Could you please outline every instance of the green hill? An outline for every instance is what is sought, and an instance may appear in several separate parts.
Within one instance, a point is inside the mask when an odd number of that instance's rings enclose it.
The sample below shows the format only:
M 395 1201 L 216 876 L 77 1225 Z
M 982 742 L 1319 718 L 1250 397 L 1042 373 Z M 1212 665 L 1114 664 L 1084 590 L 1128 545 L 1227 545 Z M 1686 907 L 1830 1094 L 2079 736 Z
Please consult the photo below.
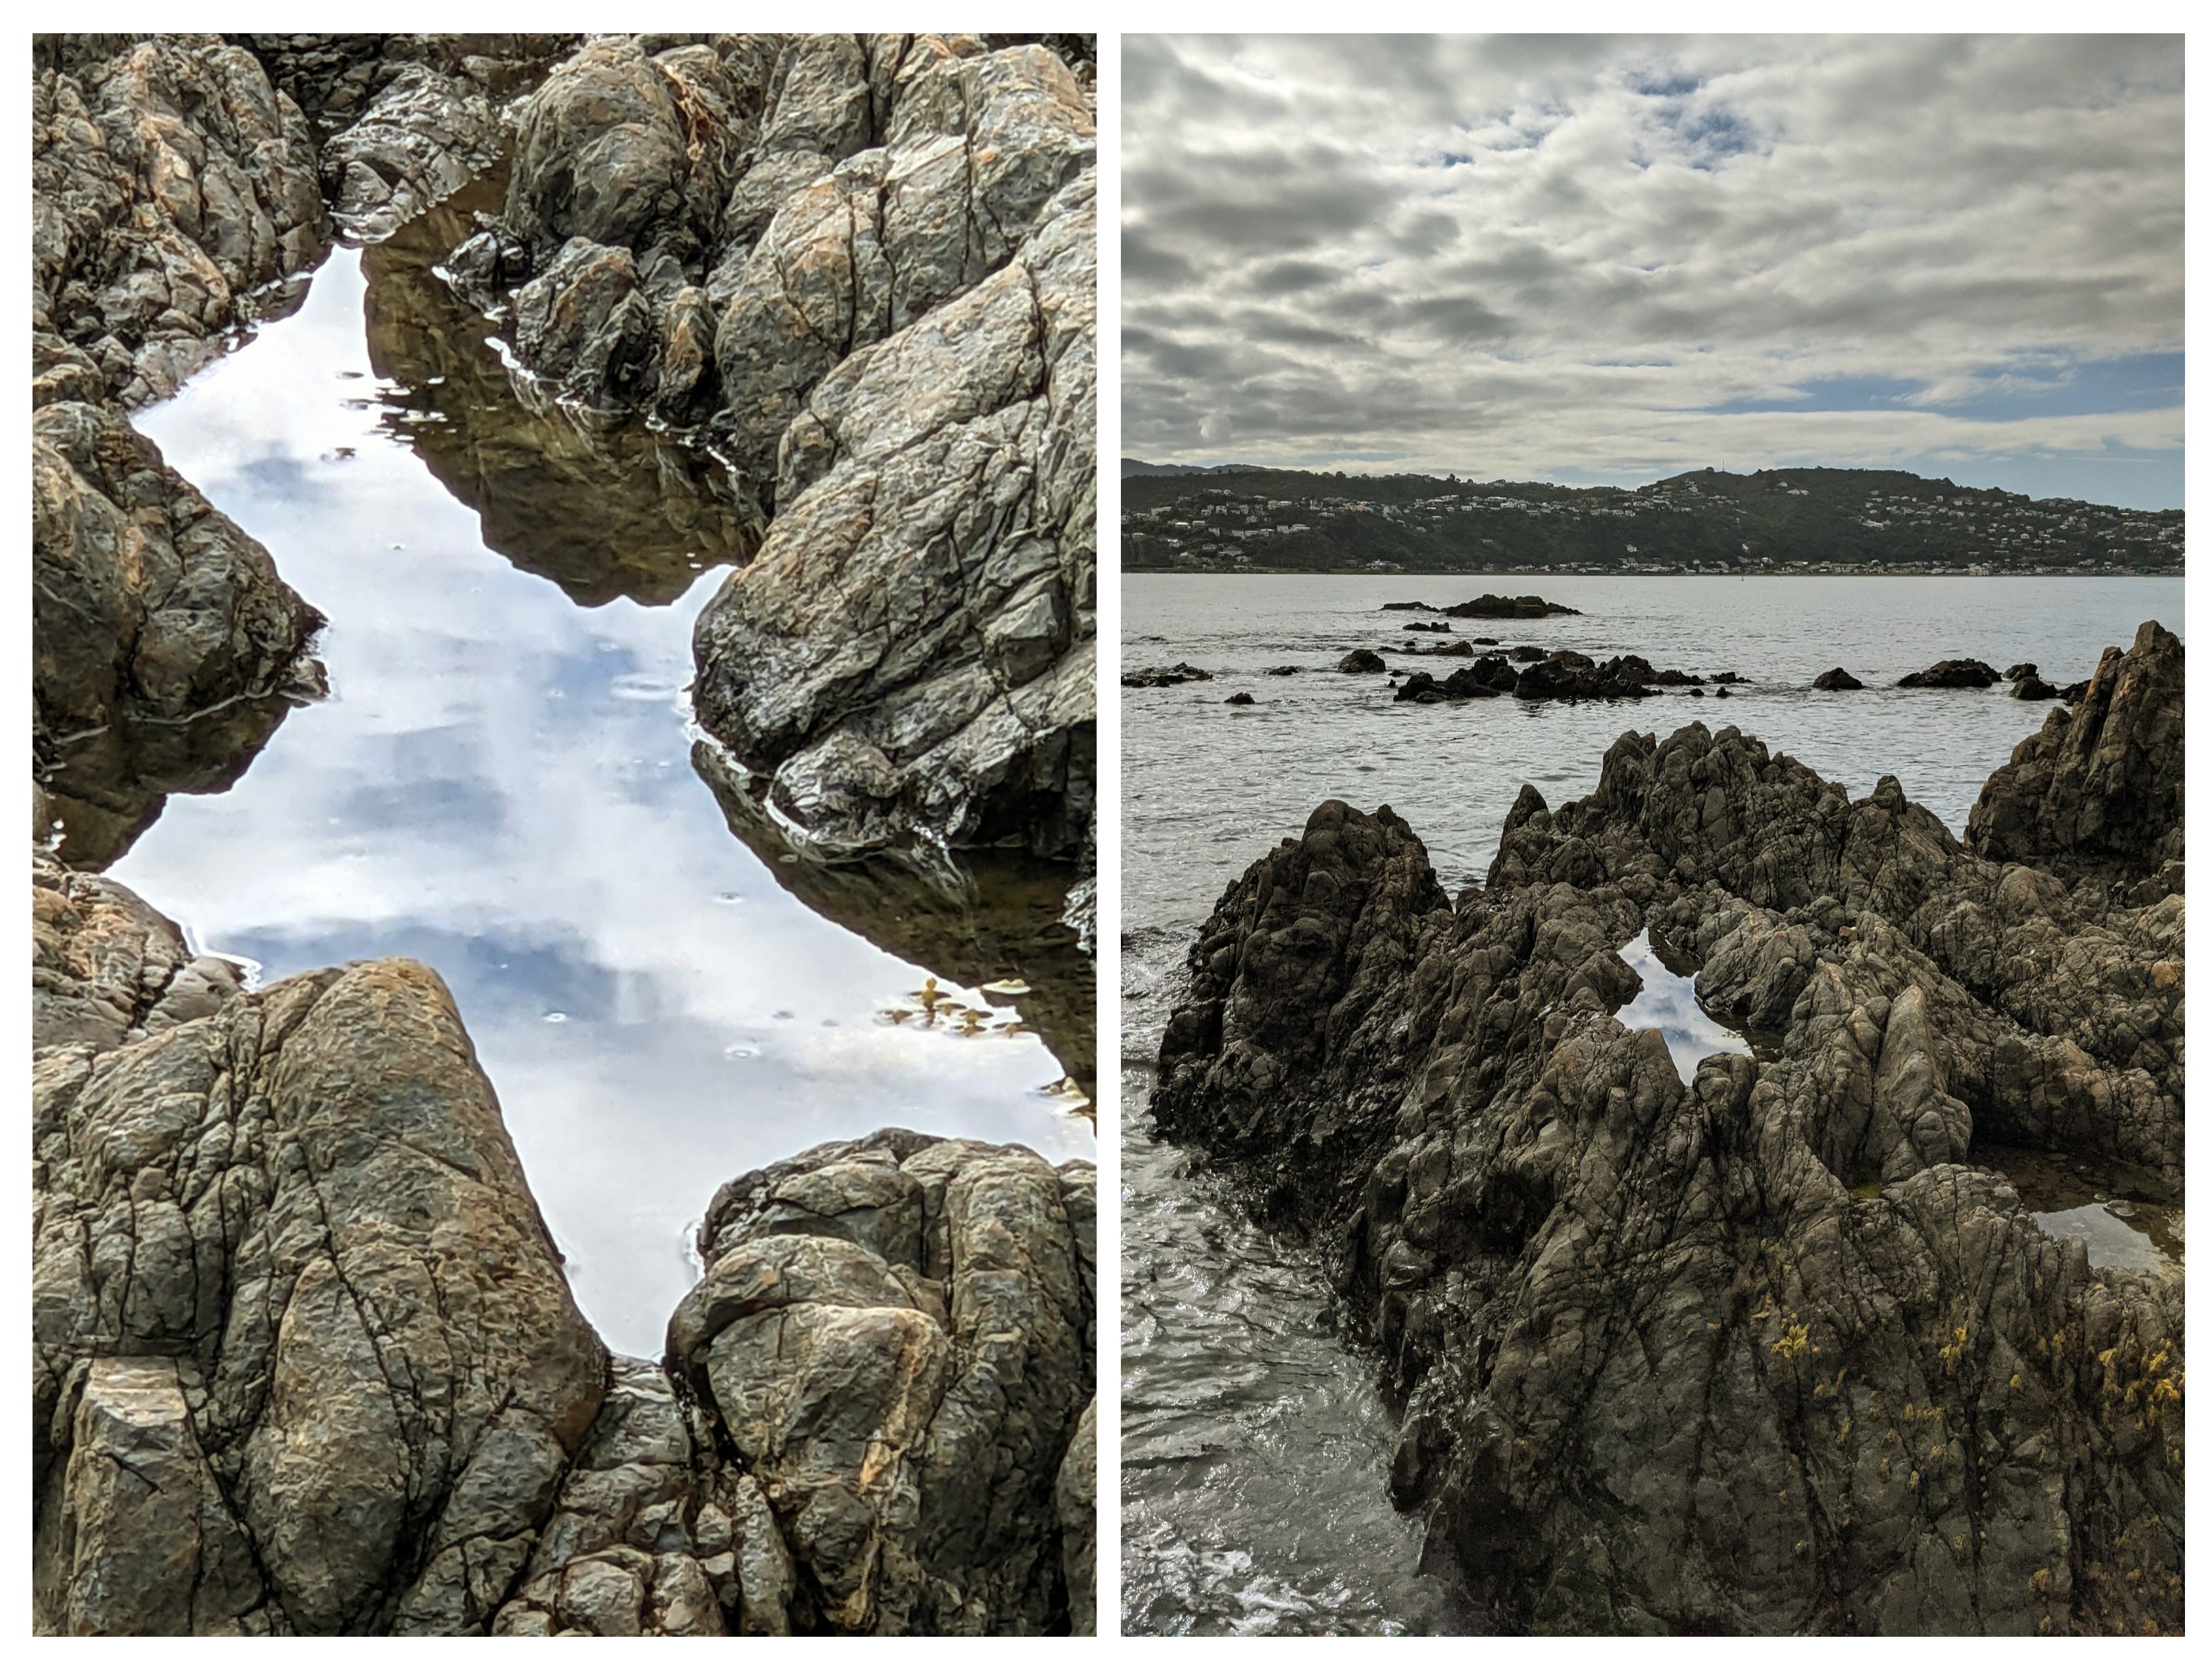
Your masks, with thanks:
M 1415 474 L 1361 476 L 1254 468 L 1179 475 L 1132 474 L 1122 480 L 1125 570 L 1476 571 L 1497 569 L 1986 570 L 1995 571 L 2181 570 L 2184 538 L 2182 510 L 2148 512 L 1965 487 L 1902 472 L 1824 468 L 1685 473 L 1632 490 L 1462 480 Z

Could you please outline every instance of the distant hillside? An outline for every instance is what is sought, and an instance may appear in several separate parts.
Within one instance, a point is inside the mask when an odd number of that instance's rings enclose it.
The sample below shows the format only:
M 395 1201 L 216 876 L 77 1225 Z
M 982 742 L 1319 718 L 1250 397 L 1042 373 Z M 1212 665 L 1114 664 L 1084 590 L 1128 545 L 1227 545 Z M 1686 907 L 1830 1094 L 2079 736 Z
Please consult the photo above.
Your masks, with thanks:
M 1124 460 L 1122 540 L 1124 569 L 1451 571 L 1524 567 L 1608 570 L 1793 569 L 2181 570 L 2185 520 L 2182 510 L 2148 512 L 1964 487 L 1901 472 L 1823 468 L 1775 470 L 1741 476 L 1705 469 L 1631 490 L 1462 480 L 1412 474 L 1370 477 L 1255 468 L 1170 470 Z
M 1244 464 L 1219 464 L 1211 466 L 1201 466 L 1176 464 L 1155 464 L 1135 459 L 1123 458 L 1121 464 L 1122 477 L 1141 476 L 1182 477 L 1250 471 Z

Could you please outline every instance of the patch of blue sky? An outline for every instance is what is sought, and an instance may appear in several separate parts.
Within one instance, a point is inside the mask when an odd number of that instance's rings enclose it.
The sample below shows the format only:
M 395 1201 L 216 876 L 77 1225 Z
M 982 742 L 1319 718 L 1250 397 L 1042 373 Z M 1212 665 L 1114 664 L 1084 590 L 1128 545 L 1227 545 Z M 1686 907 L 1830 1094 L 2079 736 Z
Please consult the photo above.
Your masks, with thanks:
M 2179 351 L 2142 354 L 2091 360 L 2027 362 L 1978 380 L 1976 391 L 1967 396 L 1925 400 L 1923 405 L 1953 416 L 1978 420 L 2002 420 L 2058 415 L 2112 414 L 2152 409 L 2179 408 L 2184 403 L 2185 355 Z
M 1727 414 L 1774 412 L 1802 413 L 1912 408 L 1984 423 L 2060 416 L 2115 414 L 2180 406 L 2184 392 L 2184 354 L 2172 351 L 2078 361 L 2036 357 L 1974 379 L 1968 392 L 1954 387 L 1938 392 L 1929 381 L 1881 375 L 1839 375 L 1798 382 L 1776 392 L 1742 398 L 1703 407 L 1700 413 Z

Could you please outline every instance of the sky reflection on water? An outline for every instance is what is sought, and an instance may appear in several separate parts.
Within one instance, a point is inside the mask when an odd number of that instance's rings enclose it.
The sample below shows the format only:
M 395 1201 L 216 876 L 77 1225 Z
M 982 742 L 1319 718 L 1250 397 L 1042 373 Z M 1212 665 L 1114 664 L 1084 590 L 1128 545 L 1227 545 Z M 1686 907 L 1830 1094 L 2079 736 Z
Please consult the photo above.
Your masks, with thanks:
M 620 597 L 589 610 L 483 547 L 476 514 L 448 496 L 413 452 L 367 358 L 361 256 L 342 249 L 319 271 L 304 307 L 137 422 L 177 469 L 270 549 L 285 579 L 332 620 L 322 644 L 332 697 L 293 712 L 241 782 L 222 795 L 176 798 L 112 873 L 188 928 L 197 946 L 257 960 L 265 981 L 354 958 L 404 953 L 432 964 L 452 986 L 586 1311 L 617 1350 L 657 1355 L 668 1312 L 693 1277 L 687 1232 L 721 1181 L 823 1141 L 890 1125 L 1026 1143 L 1056 1161 L 1096 1154 L 1090 1127 L 1043 1093 L 1062 1070 L 1035 1037 L 953 1032 L 879 1019 L 913 999 L 925 972 L 815 915 L 735 838 L 689 761 L 690 624 L 721 576 L 710 571 L 672 604 L 650 609 Z

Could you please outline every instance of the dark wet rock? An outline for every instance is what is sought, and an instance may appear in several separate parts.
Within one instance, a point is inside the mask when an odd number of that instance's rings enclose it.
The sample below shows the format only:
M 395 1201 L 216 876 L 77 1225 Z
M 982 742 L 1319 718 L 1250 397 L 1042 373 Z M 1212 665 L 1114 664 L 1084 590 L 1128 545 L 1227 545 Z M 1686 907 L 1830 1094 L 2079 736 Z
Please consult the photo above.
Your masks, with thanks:
M 2069 705 L 2080 703 L 2089 690 L 2090 681 L 2085 680 L 2069 684 L 2060 691 L 2059 697 Z
M 1896 684 L 1901 688 L 1983 689 L 1997 684 L 2001 677 L 1990 666 L 1976 659 L 1945 660 L 1923 671 L 1909 673 Z
M 1271 676 L 1286 676 L 1303 672 L 1300 666 L 1277 666 L 1265 669 L 1261 672 Z
M 118 855 L 172 791 L 220 789 L 237 776 L 283 718 L 290 699 L 318 694 L 320 668 L 302 660 L 322 617 L 280 581 L 266 551 L 163 464 L 158 449 L 109 409 L 70 401 L 38 409 L 32 421 L 33 768 L 65 829 L 64 855 L 74 863 L 102 865 Z
M 1403 655 L 1470 658 L 1477 655 L 1475 645 L 1469 640 L 1456 639 L 1439 642 L 1431 648 L 1414 643 L 1386 645 L 1382 650 Z
M 1461 618 L 1535 618 L 1555 616 L 1581 616 L 1579 611 L 1530 595 L 1510 598 L 1486 593 L 1477 598 L 1443 608 L 1445 616 Z
M 1097 966 L 1083 905 L 1095 905 L 1095 883 L 1070 885 L 1067 866 L 1000 849 L 952 855 L 926 848 L 835 862 L 787 840 L 763 805 L 761 782 L 745 777 L 715 745 L 702 741 L 693 745 L 692 766 L 713 792 L 732 832 L 756 855 L 777 883 L 816 912 L 896 956 L 962 987 L 982 987 L 1012 980 L 1029 989 L 1010 997 L 1015 1010 L 1062 1066 L 1086 1107 L 1097 1096 Z
M 1839 666 L 1823 673 L 1815 678 L 1813 684 L 1814 689 L 1827 691 L 1863 690 L 1865 684 Z
M 422 965 L 393 958 L 307 974 L 254 993 L 123 888 L 33 855 L 33 1614 L 36 1630 L 77 1634 L 1065 1632 L 1096 1518 L 1079 1447 L 1094 1393 L 1096 1176 L 1086 1164 L 1053 1168 L 1029 1151 L 892 1132 L 822 1147 L 725 1186 L 702 1230 L 707 1276 L 672 1318 L 668 1367 L 608 1357 L 576 1309 L 472 1049 L 442 983 Z
M 2179 639 L 2154 622 L 2143 624 L 2129 649 L 2108 648 L 2076 708 L 2051 710 L 2042 728 L 2016 747 L 2009 763 L 1990 777 L 1968 820 L 1966 843 L 1988 859 L 2016 861 L 2063 874 L 2148 879 L 2172 864 L 2175 892 L 2184 852 L 2185 652 Z
M 1492 654 L 1438 681 L 1425 672 L 1414 672 L 1398 690 L 1397 701 L 1427 703 L 1492 697 L 1514 693 L 1520 678 L 1503 656 Z
M 1653 696 L 1656 686 L 1698 686 L 1698 678 L 1677 670 L 1656 671 L 1643 658 L 1631 654 L 1611 659 L 1601 665 L 1583 653 L 1559 652 L 1531 665 L 1510 685 L 1514 696 L 1525 700 L 1638 698 Z
M 1402 625 L 1404 630 L 1448 634 L 1452 632 L 1449 622 L 1438 621 L 1431 623 L 1413 622 Z
M 1531 646 L 1518 646 L 1510 648 L 1508 656 L 1511 661 L 1518 663 L 1531 663 L 1540 662 L 1550 654 L 1545 648 Z
M 1485 885 L 1449 903 L 1404 822 L 1332 802 L 1229 890 L 1190 952 L 1190 994 L 1166 1027 L 1153 1111 L 1164 1133 L 1214 1152 L 1264 1219 L 1314 1239 L 1404 1419 L 1390 1492 L 1508 1632 L 1990 1633 L 2177 1631 L 2183 1621 L 2182 1273 L 2091 1268 L 2081 1243 L 2044 1233 L 2006 1177 L 1978 1160 L 1984 1142 L 2131 1162 L 2180 1177 L 2183 900 L 2127 904 L 2105 886 L 1979 858 L 1886 778 L 1862 801 L 1739 733 L 1692 725 L 1667 739 L 1624 734 L 1589 798 L 1554 809 L 1524 786 Z M 1641 986 L 1619 950 L 1647 928 L 1697 962 L 1699 1000 L 1719 1018 L 1766 1036 L 1755 1056 L 1708 1056 L 1686 1085 L 1661 1037 L 1615 1019 Z M 2172 669 L 2169 693 L 2118 698 L 2127 672 L 2108 658 L 2104 721 L 2137 730 L 2179 696 L 2179 656 L 2147 636 L 2132 685 Z M 2068 774 L 2115 804 L 2138 800 L 2133 766 Z
M 254 54 L 273 84 L 299 106 L 319 133 L 335 134 L 356 121 L 398 80 L 422 70 L 466 85 L 497 104 L 526 90 L 581 44 L 581 36 L 554 33 L 244 33 L 226 37 Z
M 2002 678 L 2006 682 L 2014 683 L 2038 678 L 2039 672 L 2038 665 L 2032 663 L 2017 663 L 2007 668 L 2003 672 Z
M 1484 647 L 1497 647 L 1500 642 L 1496 638 L 1479 636 L 1468 637 L 1473 644 Z
M 1425 611 L 1435 612 L 1438 608 L 1428 603 L 1420 601 L 1401 601 L 1398 602 L 1387 602 L 1380 608 L 1384 611 Z
M 2059 697 L 2058 688 L 2036 676 L 2031 675 L 2021 678 L 2015 683 L 2012 695 L 2014 698 L 2023 701 L 2049 701 Z
M 1745 677 L 1731 671 L 1725 671 L 1716 673 L 1709 678 L 1711 682 L 1717 685 L 1733 685 L 1747 684 Z
M 1224 701 L 1226 704 L 1243 706 L 1254 705 L 1256 702 L 1253 695 L 1248 692 L 1240 691 L 1232 695 Z
M 368 344 L 372 368 L 392 385 L 387 423 L 457 499 L 476 511 L 483 543 L 519 567 L 554 581 L 577 604 L 595 607 L 621 596 L 656 605 L 678 599 L 706 569 L 743 563 L 760 545 L 765 516 L 721 460 L 632 423 L 595 421 L 549 398 L 533 377 L 511 375 L 490 344 L 491 326 L 438 275 L 438 266 L 473 229 L 470 213 L 499 199 L 495 177 L 478 182 L 363 253 Z
M 1085 1409 L 1062 1461 L 1055 1488 L 1054 1501 L 1061 1536 L 1062 1567 L 1071 1617 L 1070 1635 L 1085 1636 L 1096 1634 L 1096 1526 L 1097 1482 L 1096 1397 Z
M 1727 698 L 1732 696 L 1729 687 L 1725 685 L 1720 685 L 1716 688 L 1714 696 L 1718 698 Z
M 1124 687 L 1155 688 L 1213 679 L 1212 673 L 1183 661 L 1170 666 L 1136 671 L 1121 676 L 1121 683 Z M 1267 672 L 1297 672 L 1293 670 L 1271 671 Z
M 1379 654 L 1367 648 L 1357 648 L 1342 658 L 1336 666 L 1339 672 L 1347 673 L 1370 673 L 1385 672 L 1389 666 Z
M 174 34 L 149 37 L 44 37 L 34 49 L 32 93 L 33 403 L 118 399 L 131 405 L 166 396 L 220 349 L 227 332 L 258 316 L 280 314 L 297 295 L 273 288 L 317 260 L 329 235 L 308 124 L 249 53 L 212 35 Z

